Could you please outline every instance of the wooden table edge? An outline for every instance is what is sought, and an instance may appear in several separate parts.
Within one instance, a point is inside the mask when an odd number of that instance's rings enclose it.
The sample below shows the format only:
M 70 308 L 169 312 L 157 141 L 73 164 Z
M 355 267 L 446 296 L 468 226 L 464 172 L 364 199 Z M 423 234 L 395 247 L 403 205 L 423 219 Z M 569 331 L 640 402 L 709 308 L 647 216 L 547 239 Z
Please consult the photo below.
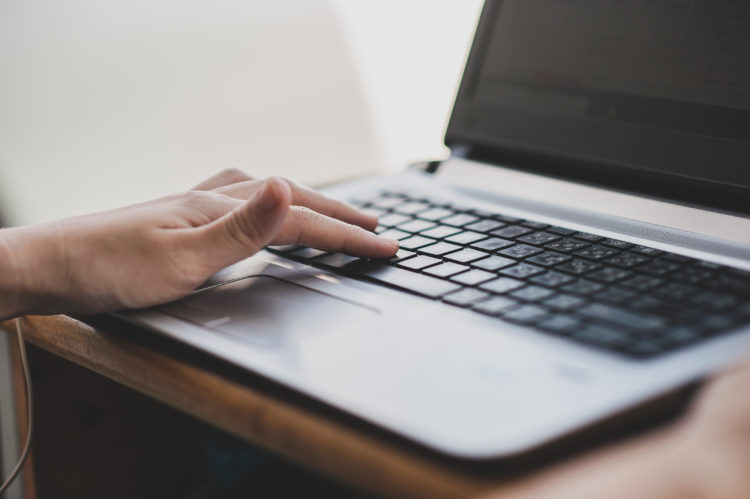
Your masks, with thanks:
M 395 497 L 469 497 L 504 488 L 518 490 L 519 481 L 472 473 L 413 448 L 408 442 L 399 443 L 398 439 L 383 439 L 357 425 L 332 419 L 313 408 L 276 397 L 264 390 L 223 377 L 216 373 L 182 361 L 160 351 L 142 346 L 118 335 L 113 335 L 66 316 L 32 316 L 24 319 L 24 333 L 27 342 L 109 378 L 232 434 L 252 444 L 339 481 L 379 495 Z M 2 323 L 2 328 L 9 332 L 15 331 L 13 322 Z

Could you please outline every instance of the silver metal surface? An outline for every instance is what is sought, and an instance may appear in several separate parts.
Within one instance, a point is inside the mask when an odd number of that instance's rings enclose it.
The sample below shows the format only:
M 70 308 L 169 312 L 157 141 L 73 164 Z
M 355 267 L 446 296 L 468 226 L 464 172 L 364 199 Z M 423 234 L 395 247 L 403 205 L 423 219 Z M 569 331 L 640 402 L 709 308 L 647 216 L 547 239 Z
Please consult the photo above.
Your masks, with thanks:
M 468 311 L 326 272 L 264 252 L 217 273 L 209 283 L 217 286 L 197 293 L 184 302 L 151 310 L 125 313 L 123 317 L 210 352 L 439 451 L 465 458 L 507 457 L 537 447 L 653 397 L 664 394 L 725 366 L 750 346 L 750 330 L 728 335 L 648 361 L 633 361 L 528 330 Z M 748 269 L 747 248 L 738 242 L 659 226 L 639 220 L 509 196 L 494 190 L 492 182 L 480 189 L 413 171 L 393 176 L 368 179 L 326 190 L 329 195 L 345 199 L 384 189 L 420 192 L 446 201 L 567 226 Z

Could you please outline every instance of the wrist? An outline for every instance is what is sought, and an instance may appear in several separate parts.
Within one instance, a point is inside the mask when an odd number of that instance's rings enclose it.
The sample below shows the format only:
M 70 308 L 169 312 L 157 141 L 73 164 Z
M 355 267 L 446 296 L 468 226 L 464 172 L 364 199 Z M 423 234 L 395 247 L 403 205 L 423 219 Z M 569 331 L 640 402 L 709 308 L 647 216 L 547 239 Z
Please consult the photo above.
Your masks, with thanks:
M 0 294 L 3 302 L 0 306 L 0 318 L 7 318 L 35 313 L 45 313 L 54 309 L 55 297 L 59 294 L 55 291 L 61 283 L 64 276 L 64 262 L 60 261 L 62 256 L 58 232 L 54 224 L 44 224 L 34 226 L 13 228 L 0 230 L 0 253 L 2 257 L 0 264 Z

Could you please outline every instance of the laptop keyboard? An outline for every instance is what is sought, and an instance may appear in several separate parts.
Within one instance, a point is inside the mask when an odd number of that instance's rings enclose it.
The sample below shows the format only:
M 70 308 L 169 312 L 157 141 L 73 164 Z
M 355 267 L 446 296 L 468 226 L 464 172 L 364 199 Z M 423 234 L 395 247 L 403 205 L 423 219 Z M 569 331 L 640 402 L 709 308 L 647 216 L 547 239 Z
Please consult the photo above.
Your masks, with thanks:
M 436 203 L 399 193 L 386 192 L 355 203 L 363 210 L 379 217 L 378 234 L 399 240 L 400 248 L 395 256 L 386 260 L 365 259 L 302 247 L 268 248 L 272 252 L 325 269 L 395 288 L 574 341 L 582 344 L 635 358 L 652 358 L 750 324 L 750 273 L 704 261 L 597 235 L 512 217 Z

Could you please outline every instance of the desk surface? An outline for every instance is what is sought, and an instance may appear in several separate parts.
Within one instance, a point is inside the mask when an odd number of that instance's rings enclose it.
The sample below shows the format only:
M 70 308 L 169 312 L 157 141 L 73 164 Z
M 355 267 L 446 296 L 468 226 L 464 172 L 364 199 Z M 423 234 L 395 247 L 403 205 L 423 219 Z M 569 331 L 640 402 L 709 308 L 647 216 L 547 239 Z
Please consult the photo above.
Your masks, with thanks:
M 468 497 L 494 491 L 501 497 L 522 497 L 533 488 L 540 472 L 510 478 L 502 469 L 479 468 L 444 459 L 400 439 L 255 376 L 153 334 L 95 320 L 97 328 L 65 316 L 29 317 L 25 322 L 25 334 L 28 342 L 132 388 L 235 435 L 251 443 L 315 471 L 377 495 L 397 497 Z M 12 323 L 2 325 L 10 332 Z

